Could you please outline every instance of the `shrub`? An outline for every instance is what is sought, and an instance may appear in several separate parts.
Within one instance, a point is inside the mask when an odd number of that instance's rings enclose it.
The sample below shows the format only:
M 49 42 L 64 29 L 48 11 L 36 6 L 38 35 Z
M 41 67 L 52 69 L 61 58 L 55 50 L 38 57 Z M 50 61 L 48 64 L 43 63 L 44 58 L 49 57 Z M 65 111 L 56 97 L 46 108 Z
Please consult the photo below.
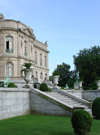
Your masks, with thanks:
M 98 98 L 97 98 L 93 101 L 92 106 L 92 114 L 95 118 L 100 119 L 100 97 Z
M 89 135 L 89 133 L 91 130 L 92 118 L 90 114 L 86 111 L 82 110 L 77 110 L 79 111 L 75 111 L 73 114 L 71 119 L 72 125 L 74 129 L 75 134 L 80 135 Z
M 37 88 L 37 84 L 35 82 L 34 84 L 34 88 Z
M 46 83 L 42 83 L 40 86 L 40 90 L 43 91 L 48 91 L 48 87 Z
M 48 88 L 48 92 L 51 92 L 51 88 Z
M 8 86 L 9 87 L 16 88 L 17 87 L 14 83 L 10 82 Z

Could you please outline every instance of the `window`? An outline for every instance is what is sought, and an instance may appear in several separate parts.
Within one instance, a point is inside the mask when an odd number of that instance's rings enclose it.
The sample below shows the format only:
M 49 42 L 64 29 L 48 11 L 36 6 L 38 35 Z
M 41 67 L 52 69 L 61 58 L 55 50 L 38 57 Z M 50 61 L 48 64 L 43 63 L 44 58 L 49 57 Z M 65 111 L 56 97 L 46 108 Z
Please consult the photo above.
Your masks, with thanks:
M 45 80 L 47 80 L 47 74 L 45 74 Z
M 37 52 L 35 50 L 35 64 L 37 64 Z
M 27 52 L 26 48 L 27 42 L 25 40 L 24 44 L 25 42 L 25 44 L 24 48 L 25 46 L 24 51 L 24 55 L 27 56 Z
M 6 66 L 6 76 L 11 77 L 12 77 L 12 66 L 13 68 L 12 63 L 7 63 Z
M 31 46 L 31 54 L 32 52 L 32 44 Z
M 12 41 L 12 37 L 8 36 L 10 37 L 6 37 L 6 52 L 12 53 L 13 51 Z
M 36 70 L 36 78 L 38 78 L 38 74 Z
M 21 49 L 23 45 L 22 39 L 21 42 Z
M 47 67 L 47 57 L 45 55 L 45 67 Z
M 40 54 L 40 64 L 42 67 L 42 54 Z
M 42 73 L 40 73 L 40 79 L 42 79 Z

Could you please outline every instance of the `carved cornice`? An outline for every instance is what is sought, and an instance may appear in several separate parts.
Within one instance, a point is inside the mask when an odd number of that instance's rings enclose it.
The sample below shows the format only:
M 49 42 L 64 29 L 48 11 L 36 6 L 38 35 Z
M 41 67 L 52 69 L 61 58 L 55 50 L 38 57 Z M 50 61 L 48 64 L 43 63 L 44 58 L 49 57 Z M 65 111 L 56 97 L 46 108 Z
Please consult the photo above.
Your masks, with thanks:
M 45 44 L 40 41 L 36 39 L 35 40 L 37 41 L 47 47 L 48 47 L 47 44 Z
M 35 63 L 34 60 L 21 56 L 13 56 L 5 55 L 1 55 L 0 58 L 11 58 L 22 59 L 27 60 L 31 62 Z
M 25 32 L 20 29 L 21 28 L 8 27 L 0 27 L 0 30 L 12 30 L 18 32 L 18 31 L 29 37 L 32 37 L 30 38 L 35 39 L 35 36 L 29 35 Z
M 37 48 L 46 52 L 48 53 L 51 52 L 35 44 L 33 46 Z
M 49 71 L 49 69 L 47 68 L 41 67 L 37 65 L 34 65 L 34 67 L 45 70 Z
M 17 31 L 17 28 L 9 27 L 0 27 L 0 30 L 12 30 Z
M 27 57 L 20 56 L 16 57 L 18 56 L 12 56 L 6 55 L 2 55 L 1 54 L 0 59 L 3 60 L 3 58 L 7 58 L 7 60 L 11 60 L 11 58 L 22 59 L 27 60 L 27 61 L 35 63 L 34 60 L 26 58 Z M 49 71 L 49 69 L 47 68 L 41 67 L 37 65 L 34 65 L 34 67 L 45 70 Z

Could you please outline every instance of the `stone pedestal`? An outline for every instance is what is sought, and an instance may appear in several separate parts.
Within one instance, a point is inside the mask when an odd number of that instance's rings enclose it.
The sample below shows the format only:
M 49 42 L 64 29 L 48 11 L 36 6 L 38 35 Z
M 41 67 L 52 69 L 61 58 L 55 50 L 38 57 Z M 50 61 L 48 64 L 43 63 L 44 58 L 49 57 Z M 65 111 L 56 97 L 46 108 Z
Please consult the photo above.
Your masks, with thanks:
M 51 89 L 51 92 L 59 92 L 59 88 L 57 87 L 55 87 Z
M 79 88 L 79 84 L 74 84 L 74 89 L 78 90 Z

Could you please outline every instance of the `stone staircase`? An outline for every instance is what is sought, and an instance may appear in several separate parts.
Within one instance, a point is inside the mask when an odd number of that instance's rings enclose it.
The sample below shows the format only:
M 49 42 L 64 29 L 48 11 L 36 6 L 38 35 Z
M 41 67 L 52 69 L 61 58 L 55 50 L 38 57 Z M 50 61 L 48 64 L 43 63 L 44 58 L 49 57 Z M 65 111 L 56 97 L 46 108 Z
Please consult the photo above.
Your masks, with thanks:
M 79 100 L 80 98 L 79 99 L 76 97 L 72 95 L 72 97 L 66 94 L 67 93 L 63 94 L 65 93 L 55 92 L 45 92 L 45 93 L 54 98 L 58 100 L 60 101 L 58 102 L 62 102 L 67 105 L 73 108 L 76 107 L 84 107 L 84 110 L 88 111 L 91 115 L 91 109 L 89 108 L 89 104 L 88 106 L 85 102 L 80 101 L 82 100 L 85 101 L 83 99 Z M 71 95 L 71 94 L 70 93 L 70 95 Z M 74 97 L 75 97 L 75 98 L 74 99 Z

